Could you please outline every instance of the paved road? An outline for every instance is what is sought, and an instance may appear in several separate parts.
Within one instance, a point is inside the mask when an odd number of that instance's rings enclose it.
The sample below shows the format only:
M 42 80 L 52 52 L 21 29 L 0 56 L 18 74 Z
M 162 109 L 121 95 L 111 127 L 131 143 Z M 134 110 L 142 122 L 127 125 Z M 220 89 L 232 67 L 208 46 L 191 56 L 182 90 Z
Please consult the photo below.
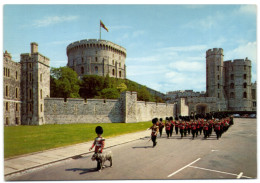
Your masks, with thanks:
M 71 159 L 49 167 L 29 172 L 20 176 L 13 177 L 9 180 L 103 180 L 101 179 L 110 180 L 118 179 L 123 180 L 130 180 L 169 179 L 235 179 L 239 178 L 244 179 L 255 179 L 257 175 L 256 135 L 256 119 L 239 119 L 235 118 L 235 124 L 224 134 L 221 139 L 217 140 L 215 134 L 210 138 L 205 140 L 200 136 L 193 140 L 190 135 L 182 139 L 174 133 L 173 137 L 170 139 L 165 138 L 165 132 L 162 138 L 158 138 L 158 145 L 154 148 L 151 147 L 152 143 L 148 137 L 115 147 L 109 148 L 113 153 L 113 168 L 108 167 L 109 163 L 106 163 L 107 167 L 100 172 L 95 172 L 96 162 L 91 161 L 90 155 L 76 159 Z

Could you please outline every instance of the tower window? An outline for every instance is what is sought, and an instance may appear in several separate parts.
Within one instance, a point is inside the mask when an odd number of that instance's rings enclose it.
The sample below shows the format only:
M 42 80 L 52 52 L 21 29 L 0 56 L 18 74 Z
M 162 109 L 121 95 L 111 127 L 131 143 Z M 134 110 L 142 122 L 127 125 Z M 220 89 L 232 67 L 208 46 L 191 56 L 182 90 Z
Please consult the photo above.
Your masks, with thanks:
M 230 85 L 230 89 L 234 89 L 234 83 L 231 83 Z
M 9 87 L 10 86 L 6 85 L 5 92 L 5 96 L 8 97 L 9 97 Z
M 112 73 L 113 77 L 115 74 L 115 70 L 113 68 Z
M 119 71 L 119 77 L 121 77 L 121 71 Z
M 230 94 L 230 98 L 235 98 L 234 92 L 231 92 Z
M 84 67 L 81 67 L 81 74 L 84 74 Z
M 218 90 L 220 88 L 220 84 L 218 82 Z
M 247 79 L 247 75 L 245 73 L 244 75 L 244 79 Z
M 18 78 L 18 72 L 16 70 L 16 81 Z
M 243 94 L 243 98 L 247 98 L 247 93 L 245 91 Z
M 95 66 L 95 73 L 98 74 L 98 66 Z
M 9 102 L 6 102 L 6 111 L 9 111 Z
M 231 76 L 231 80 L 234 80 L 234 74 L 231 74 L 230 78 Z
M 247 88 L 247 83 L 244 83 L 243 86 L 245 88 Z
M 217 66 L 217 71 L 219 71 L 220 66 Z
M 40 91 L 40 99 L 42 99 L 42 88 Z
M 217 75 L 218 81 L 220 79 L 219 75 Z
M 19 109 L 19 105 L 20 104 L 16 103 L 16 110 L 18 113 Z
M 244 65 L 244 70 L 246 70 L 246 65 Z

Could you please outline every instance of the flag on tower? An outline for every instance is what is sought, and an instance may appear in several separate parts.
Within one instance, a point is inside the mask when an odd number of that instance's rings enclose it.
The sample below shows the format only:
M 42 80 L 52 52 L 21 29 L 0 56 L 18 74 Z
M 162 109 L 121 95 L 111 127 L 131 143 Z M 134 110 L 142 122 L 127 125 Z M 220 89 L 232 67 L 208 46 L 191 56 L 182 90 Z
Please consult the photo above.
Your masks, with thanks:
M 106 30 L 108 33 L 108 29 L 100 19 L 100 26 Z

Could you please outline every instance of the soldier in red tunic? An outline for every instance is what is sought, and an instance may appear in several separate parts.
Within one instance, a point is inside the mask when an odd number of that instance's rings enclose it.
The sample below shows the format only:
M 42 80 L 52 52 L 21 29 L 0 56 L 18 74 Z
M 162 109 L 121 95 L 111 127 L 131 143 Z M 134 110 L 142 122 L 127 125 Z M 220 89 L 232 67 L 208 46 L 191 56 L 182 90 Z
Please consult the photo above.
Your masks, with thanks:
M 181 138 L 183 138 L 185 127 L 185 122 L 183 121 L 181 122 L 180 122 L 179 126 L 180 130 Z
M 170 138 L 172 136 L 174 125 L 173 117 L 170 117 L 169 120 L 171 125 L 170 130 Z
M 95 154 L 100 153 L 104 152 L 103 151 L 103 149 L 105 145 L 105 140 L 102 136 L 103 132 L 103 128 L 101 126 L 97 126 L 95 130 L 95 131 L 97 135 L 97 136 L 94 141 L 92 145 L 89 150 L 90 151 L 92 150 L 95 145 Z M 103 167 L 101 167 L 101 163 L 97 161 L 97 170 L 99 170 Z M 92 158 L 93 162 L 95 159 Z
M 209 123 L 208 122 L 204 122 L 203 127 L 204 138 L 207 139 L 205 138 L 209 137 Z
M 157 135 L 159 130 L 159 128 L 156 124 L 158 120 L 158 118 L 155 118 L 152 120 L 153 126 L 149 127 L 151 128 L 148 128 L 152 130 L 151 135 L 151 139 L 153 142 L 153 147 L 155 147 L 157 143 L 156 140 Z
M 166 117 L 165 124 L 165 128 L 167 136 L 168 139 L 170 135 L 170 129 L 171 125 L 169 121 L 169 119 L 170 118 Z
M 196 121 L 195 123 L 194 120 L 191 124 L 192 135 L 192 139 L 194 139 L 197 127 Z
M 162 131 L 164 127 L 164 125 L 162 121 L 163 121 L 161 117 L 160 119 L 158 127 L 159 125 L 160 138 L 162 135 Z

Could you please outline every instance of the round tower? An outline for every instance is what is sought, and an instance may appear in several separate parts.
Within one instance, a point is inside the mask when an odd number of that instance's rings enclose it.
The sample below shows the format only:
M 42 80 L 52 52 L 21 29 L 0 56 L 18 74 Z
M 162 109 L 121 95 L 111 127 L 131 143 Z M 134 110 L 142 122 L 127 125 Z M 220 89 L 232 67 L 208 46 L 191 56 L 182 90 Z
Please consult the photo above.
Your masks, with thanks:
M 214 48 L 212 49 L 214 50 L 210 49 L 206 52 L 206 95 L 209 97 L 215 97 L 220 99 L 224 99 L 223 86 L 223 57 L 224 57 L 222 48 Z
M 76 71 L 79 76 L 82 77 L 85 75 L 93 75 L 106 76 L 107 74 L 111 77 L 126 79 L 126 68 L 125 64 L 126 54 L 126 49 L 120 46 L 109 41 L 103 40 L 89 39 L 87 40 L 83 40 L 74 42 L 67 46 L 68 66 L 69 67 Z

